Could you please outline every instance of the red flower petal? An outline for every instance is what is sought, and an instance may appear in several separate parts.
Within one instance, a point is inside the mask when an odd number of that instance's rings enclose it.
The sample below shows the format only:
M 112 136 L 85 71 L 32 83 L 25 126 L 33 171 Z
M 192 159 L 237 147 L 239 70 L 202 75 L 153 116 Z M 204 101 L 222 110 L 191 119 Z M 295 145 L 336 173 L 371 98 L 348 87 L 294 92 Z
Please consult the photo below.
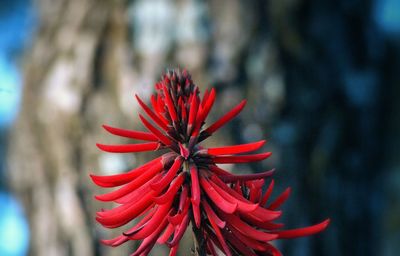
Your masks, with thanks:
M 210 155 L 215 155 L 213 156 L 220 155 L 226 155 L 243 153 L 256 150 L 260 148 L 264 145 L 266 141 L 262 140 L 257 142 L 245 144 L 236 145 L 232 146 L 227 146 L 223 147 L 211 148 L 206 149 L 207 153 Z
M 126 173 L 113 175 L 102 176 L 90 174 L 90 176 L 95 184 L 96 184 L 103 187 L 113 187 L 122 185 L 127 183 L 137 177 L 141 175 L 145 170 L 150 168 L 154 165 L 156 165 L 161 162 L 162 157 L 159 157 L 141 166 Z
M 266 152 L 264 153 L 256 154 L 252 155 L 248 155 L 230 156 L 215 156 L 213 159 L 214 163 L 245 163 L 249 162 L 260 161 L 265 159 L 272 155 L 272 153 L 270 152 Z
M 222 229 L 224 228 L 226 224 L 225 221 L 221 220 L 217 215 L 212 209 L 210 205 L 209 205 L 205 199 L 204 201 L 203 199 L 202 204 L 207 215 L 210 220 L 211 217 L 216 224 L 216 225 Z
M 98 143 L 96 143 L 96 146 L 103 151 L 113 153 L 131 153 L 135 152 L 152 151 L 157 150 L 160 146 L 158 142 L 148 142 L 150 143 L 134 144 L 113 145 L 106 145 Z
M 232 183 L 238 181 L 246 181 L 250 180 L 263 179 L 269 177 L 273 175 L 275 171 L 275 169 L 273 169 L 271 170 L 259 173 L 248 174 L 242 175 L 234 175 L 234 174 L 219 176 L 220 179 L 226 183 Z
M 239 231 L 239 232 L 248 237 L 256 240 L 261 241 L 267 242 L 276 239 L 279 235 L 266 233 L 256 229 L 250 226 L 235 215 L 223 213 L 222 211 L 218 211 L 227 222 L 227 224 L 231 225 Z
M 174 122 L 178 121 L 177 115 L 173 101 L 172 102 L 171 96 L 168 89 L 164 84 L 162 89 L 163 89 L 165 100 L 170 116 Z
M 267 208 L 272 210 L 276 209 L 284 203 L 288 198 L 291 192 L 291 188 L 290 187 L 288 188 L 273 201 Z
M 136 240 L 143 239 L 150 235 L 154 229 L 155 230 L 166 218 L 167 220 L 167 213 L 171 210 L 171 206 L 172 202 L 168 202 L 168 203 L 161 205 L 158 206 L 156 211 L 151 219 L 146 223 L 142 229 L 137 232 L 133 234 L 130 233 L 124 234 L 128 236 L 130 240 Z
M 168 130 L 167 123 L 163 122 L 146 104 L 142 101 L 138 95 L 135 95 L 136 98 L 138 102 L 143 109 L 152 120 L 161 128 L 166 131 Z
M 170 146 L 172 143 L 170 139 L 163 134 L 151 124 L 141 115 L 139 113 L 139 116 L 141 120 L 145 127 L 151 131 L 162 143 L 168 146 Z
M 173 201 L 173 198 L 180 188 L 184 181 L 185 177 L 185 173 L 181 172 L 177 177 L 171 184 L 167 191 L 162 195 L 153 199 L 158 204 L 165 204 Z
M 275 231 L 275 232 L 278 236 L 278 238 L 294 238 L 299 237 L 312 235 L 320 232 L 324 230 L 328 225 L 331 219 L 327 219 L 322 222 L 318 224 L 311 226 L 302 228 L 287 230 L 279 231 Z
M 206 179 L 201 177 L 200 179 L 200 183 L 202 187 L 206 193 L 216 206 L 224 212 L 227 213 L 231 214 L 235 212 L 237 208 L 237 203 L 233 203 L 226 200 L 212 187 Z
M 173 238 L 171 242 L 166 242 L 169 247 L 171 248 L 177 245 L 179 245 L 178 244 L 182 238 L 187 228 L 189 221 L 189 215 L 185 215 L 185 216 L 181 224 L 182 225 L 177 226 L 177 228 Z
M 168 184 L 170 184 L 178 172 L 182 165 L 183 159 L 182 157 L 177 157 L 174 162 L 173 164 L 162 179 L 159 181 L 150 185 L 150 187 L 154 190 L 158 191 L 162 191 Z
M 163 165 L 160 160 L 158 163 L 153 166 L 141 175 L 132 181 L 128 183 L 122 187 L 114 191 L 101 195 L 96 196 L 96 200 L 97 199 L 101 201 L 112 201 L 117 199 L 140 187 L 141 186 L 149 180 L 156 174 L 162 170 L 163 166 Z
M 239 114 L 246 104 L 246 100 L 244 100 L 242 101 L 230 111 L 223 116 L 218 120 L 202 132 L 207 136 L 203 137 L 206 138 L 232 119 L 238 114 Z
M 199 205 L 200 203 L 200 186 L 199 182 L 198 171 L 196 165 L 192 164 L 190 167 L 191 186 L 191 193 L 192 199 L 194 204 Z
M 118 128 L 113 127 L 105 125 L 101 126 L 107 131 L 112 134 L 123 137 L 134 139 L 150 141 L 158 141 L 158 138 L 152 134 L 153 133 L 139 131 L 129 130 Z

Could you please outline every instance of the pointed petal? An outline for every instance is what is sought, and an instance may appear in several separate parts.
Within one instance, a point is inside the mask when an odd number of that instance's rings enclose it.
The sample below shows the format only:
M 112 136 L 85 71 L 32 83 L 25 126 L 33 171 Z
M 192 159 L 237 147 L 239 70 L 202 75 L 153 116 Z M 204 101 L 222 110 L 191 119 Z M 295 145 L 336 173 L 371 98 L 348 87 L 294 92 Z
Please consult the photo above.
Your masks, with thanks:
M 164 84 L 162 90 L 163 88 L 165 102 L 167 106 L 171 119 L 175 122 L 178 120 L 177 115 L 174 104 L 171 98 L 171 96 L 169 92 L 167 87 Z
M 194 204 L 199 205 L 200 201 L 200 196 L 201 198 L 200 191 L 200 187 L 198 173 L 197 166 L 194 164 L 193 163 L 190 167 L 191 185 L 191 196 Z
M 201 177 L 200 179 L 200 183 L 206 193 L 211 200 L 218 208 L 227 213 L 231 214 L 235 212 L 237 208 L 237 203 L 233 203 L 228 201 L 219 194 L 210 184 L 206 179 L 206 178 Z
M 105 187 L 113 187 L 122 185 L 127 183 L 131 181 L 141 175 L 144 171 L 161 162 L 162 157 L 159 157 L 135 169 L 133 169 L 126 173 L 111 175 L 105 175 L 103 176 L 90 174 L 90 176 L 94 183 L 100 186 Z
M 204 200 L 203 199 L 202 204 L 207 215 L 210 220 L 211 217 L 216 224 L 216 225 L 222 229 L 224 228 L 226 224 L 225 221 L 221 220 L 217 214 L 214 211 L 211 207 L 207 202 L 208 201 Z
M 167 245 L 171 248 L 177 245 L 179 245 L 178 244 L 182 238 L 186 230 L 189 223 L 189 216 L 187 213 L 184 218 L 181 224 L 177 229 L 171 242 L 167 242 Z
M 183 172 L 179 174 L 171 184 L 167 191 L 162 195 L 158 197 L 154 198 L 154 202 L 155 202 L 158 204 L 166 204 L 173 201 L 173 199 L 183 183 L 185 179 L 185 173 Z
M 237 181 L 246 181 L 259 179 L 263 179 L 269 177 L 273 175 L 275 171 L 275 169 L 271 169 L 273 170 L 265 171 L 266 172 L 248 174 L 240 175 L 231 174 L 229 175 L 223 175 L 219 176 L 220 179 L 227 183 L 233 183 Z
M 173 164 L 162 179 L 159 181 L 150 185 L 150 186 L 152 189 L 160 192 L 161 191 L 169 184 L 170 184 L 180 169 L 182 165 L 183 159 L 182 157 L 177 157 L 174 162 Z
M 137 256 L 142 255 L 142 253 L 146 251 L 150 251 L 153 247 L 156 242 L 159 235 L 166 226 L 168 224 L 167 220 L 164 219 L 154 230 L 148 237 L 146 237 L 137 249 L 131 256 Z
M 261 200 L 260 206 L 261 205 L 265 205 L 271 194 L 273 190 L 274 184 L 274 180 L 272 179 L 269 186 L 268 187 L 266 191 Z
M 208 220 L 210 223 L 216 236 L 222 247 L 223 251 L 227 256 L 231 256 L 232 255 L 230 250 L 223 236 L 222 235 L 221 231 L 219 227 L 214 220 L 216 220 L 210 215 L 208 215 L 209 212 L 206 211 L 208 218 Z
M 226 230 L 223 230 L 222 232 L 229 242 L 235 248 L 242 254 L 240 255 L 253 256 L 257 256 L 253 250 L 252 251 L 251 246 L 243 241 L 242 241 L 232 233 Z
M 141 115 L 139 113 L 139 116 L 141 120 L 145 127 L 151 131 L 162 143 L 168 146 L 172 144 L 171 140 L 167 137 L 161 132 L 157 129 L 146 119 Z
M 213 133 L 236 116 L 238 114 L 239 114 L 244 107 L 246 103 L 246 100 L 244 100 L 241 102 L 230 111 L 219 119 L 219 120 L 214 123 L 202 132 L 208 136 L 203 137 L 205 138 L 207 137 Z
M 128 208 L 121 211 L 115 211 L 114 208 L 111 215 L 107 211 L 101 212 L 101 216 L 98 215 L 96 218 L 97 221 L 105 227 L 112 228 L 119 227 L 131 221 L 135 218 L 145 210 L 152 204 L 151 198 L 155 195 L 151 192 L 142 197 L 139 201 L 133 204 L 130 204 Z
M 107 131 L 112 134 L 123 137 L 134 139 L 150 141 L 158 141 L 158 138 L 151 133 L 147 132 L 131 130 L 129 130 L 113 127 L 106 125 L 101 126 Z
M 200 205 L 195 203 L 193 200 L 194 199 L 191 199 L 192 205 L 191 203 L 192 207 L 193 215 L 195 222 L 196 227 L 199 229 L 201 224 L 201 218 L 200 209 Z
M 136 98 L 138 102 L 142 108 L 153 121 L 161 128 L 165 131 L 167 131 L 168 130 L 167 123 L 164 123 L 149 107 L 142 101 L 138 95 L 135 95 Z
M 255 204 L 249 201 L 244 198 L 242 200 L 235 197 L 228 193 L 226 190 L 231 190 L 228 186 L 224 185 L 223 187 L 220 187 L 211 180 L 209 182 L 212 187 L 226 200 L 232 203 L 236 203 L 237 205 L 237 210 L 240 212 L 244 212 L 246 213 L 251 212 L 255 210 L 259 207 L 258 204 Z
M 222 217 L 226 220 L 227 224 L 231 225 L 241 233 L 246 236 L 253 239 L 266 242 L 276 239 L 279 236 L 275 234 L 266 233 L 256 229 L 250 226 L 239 218 L 238 216 L 231 214 L 227 214 L 221 211 L 219 211 Z
M 150 143 L 134 144 L 113 145 L 107 145 L 96 143 L 96 146 L 103 151 L 113 153 L 131 153 L 135 152 L 152 151 L 157 150 L 160 146 L 158 142 L 148 142 Z
M 268 209 L 274 210 L 278 208 L 287 200 L 291 192 L 291 188 L 289 187 L 280 195 L 269 205 Z
M 214 148 L 208 148 L 207 150 L 207 154 L 216 156 L 217 155 L 223 155 L 238 154 L 247 152 L 254 151 L 260 148 L 264 145 L 266 141 L 262 140 L 257 142 L 251 143 L 243 144 L 231 146 L 220 147 Z
M 256 154 L 252 155 L 226 156 L 215 156 L 213 159 L 214 163 L 243 163 L 259 161 L 263 160 L 267 158 L 273 154 L 270 152 L 266 152 L 264 153 Z
M 137 232 L 133 233 L 134 234 L 129 233 L 125 233 L 125 235 L 129 236 L 130 241 L 131 240 L 138 240 L 143 239 L 149 236 L 152 232 L 154 230 L 164 221 L 167 220 L 167 215 L 170 210 L 171 210 L 171 206 L 172 202 L 167 203 L 162 205 L 159 205 L 156 211 L 151 219 L 146 223 L 145 223 L 143 228 Z
M 175 228 L 172 224 L 168 224 L 168 225 L 165 230 L 163 234 L 158 238 L 157 243 L 162 244 L 166 243 L 170 237 L 173 233 Z
M 135 190 L 141 186 L 162 170 L 163 166 L 161 162 L 159 162 L 141 175 L 132 181 L 128 183 L 122 187 L 114 191 L 104 194 L 96 196 L 96 199 L 102 201 L 113 201 Z
M 204 108 L 200 108 L 197 114 L 196 119 L 196 124 L 192 135 L 195 137 L 197 137 L 199 133 L 204 121 L 208 115 L 214 103 L 216 95 L 215 90 L 214 88 L 213 88 L 210 93 L 209 97 L 207 99 L 206 103 L 204 104 Z
M 309 236 L 320 232 L 324 230 L 329 225 L 330 219 L 327 219 L 322 222 L 318 224 L 311 226 L 308 227 L 295 229 L 278 231 L 274 231 L 278 236 L 278 238 L 293 238 L 305 236 Z

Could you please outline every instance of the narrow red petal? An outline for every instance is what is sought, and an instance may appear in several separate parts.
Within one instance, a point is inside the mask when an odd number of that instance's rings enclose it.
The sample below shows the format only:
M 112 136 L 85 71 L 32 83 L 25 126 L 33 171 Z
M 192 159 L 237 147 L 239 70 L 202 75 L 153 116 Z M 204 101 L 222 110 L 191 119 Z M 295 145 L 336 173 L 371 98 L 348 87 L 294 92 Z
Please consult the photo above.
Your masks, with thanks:
M 168 224 L 168 225 L 165 230 L 163 234 L 158 238 L 157 243 L 162 244 L 166 243 L 170 237 L 173 233 L 175 228 L 172 224 Z
M 207 150 L 207 154 L 216 156 L 217 155 L 223 155 L 238 154 L 252 151 L 256 150 L 260 148 L 264 145 L 266 141 L 262 140 L 257 142 L 245 144 L 230 146 L 221 147 L 213 148 L 208 148 Z
M 167 131 L 168 130 L 167 123 L 164 123 L 149 107 L 142 101 L 138 95 L 135 95 L 136 98 L 138 102 L 143 109 L 152 120 L 161 128 L 165 131 Z
M 257 256 L 254 251 L 249 248 L 250 247 L 251 247 L 247 242 L 245 245 L 244 241 L 242 241 L 232 233 L 226 230 L 222 230 L 224 235 L 233 247 L 237 249 L 241 254 L 241 255 L 252 256 Z
M 154 207 L 147 212 L 147 213 L 140 221 L 127 231 L 123 233 L 130 233 L 135 232 L 143 228 L 143 225 L 150 220 L 153 216 L 157 208 Z M 124 235 L 126 237 L 127 237 L 129 241 L 129 239 L 128 237 Z
M 244 100 L 241 102 L 230 111 L 206 129 L 204 131 L 205 134 L 210 135 L 213 133 L 222 126 L 228 122 L 232 119 L 238 114 L 239 114 L 246 104 L 246 100 Z
M 194 164 L 193 163 L 190 167 L 191 185 L 191 195 L 192 199 L 195 204 L 199 205 L 200 201 L 200 187 L 198 173 L 197 166 Z
M 205 105 L 210 93 L 209 92 L 207 88 L 204 92 L 203 98 L 201 102 L 202 107 L 204 108 Z
M 196 227 L 199 228 L 200 228 L 201 222 L 200 206 L 201 205 L 196 203 L 192 200 L 194 199 L 191 199 L 192 205 L 191 203 L 192 207 L 193 215 L 195 222 Z
M 111 175 L 106 175 L 102 176 L 90 174 L 90 176 L 94 183 L 100 186 L 105 187 L 113 187 L 122 185 L 127 183 L 131 181 L 142 174 L 144 171 L 161 162 L 162 157 L 159 157 L 135 169 L 131 170 L 126 173 Z
M 256 228 L 260 228 L 268 230 L 273 230 L 280 229 L 284 227 L 284 224 L 280 223 L 274 223 L 270 221 L 265 221 L 263 222 L 258 220 L 251 215 L 247 214 L 241 214 L 240 217 L 247 222 L 252 225 L 258 227 Z
M 185 216 L 181 224 L 178 228 L 174 235 L 174 236 L 171 242 L 167 242 L 167 245 L 171 248 L 177 245 L 179 245 L 178 244 L 182 238 L 186 230 L 189 223 L 189 215 L 185 215 Z
M 230 224 L 228 224 L 229 229 L 232 231 L 233 235 L 237 237 L 238 239 L 244 243 L 249 247 L 258 251 L 266 251 L 267 247 L 266 248 L 266 243 L 253 238 L 247 236 L 243 234 Z
M 222 229 L 224 228 L 226 224 L 225 221 L 221 220 L 217 214 L 213 211 L 211 207 L 207 202 L 208 201 L 204 200 L 203 199 L 202 204 L 207 215 L 210 220 L 211 217 L 216 224 L 216 225 Z
M 206 179 L 207 178 L 200 178 L 200 183 L 206 193 L 216 206 L 222 210 L 224 212 L 231 214 L 235 212 L 237 208 L 237 203 L 233 203 L 228 201 L 221 196 L 210 184 Z
M 284 203 L 288 198 L 291 192 L 291 188 L 289 187 L 272 202 L 267 208 L 272 210 L 276 209 Z
M 261 205 L 265 205 L 269 198 L 273 190 L 274 184 L 274 180 L 272 179 L 269 186 L 268 187 L 266 191 L 261 200 L 260 206 Z
M 101 201 L 113 201 L 133 191 L 141 186 L 149 180 L 155 175 L 162 170 L 163 166 L 163 165 L 160 160 L 156 165 L 155 165 L 138 177 L 134 180 L 128 183 L 122 187 L 114 191 L 101 195 L 96 196 L 96 200 L 97 199 Z
M 158 138 L 151 133 L 147 132 L 137 131 L 133 130 L 129 130 L 118 128 L 113 127 L 105 125 L 101 126 L 107 131 L 112 134 L 123 137 L 134 139 L 150 141 L 158 141 Z
M 168 224 L 167 220 L 164 219 L 155 229 L 148 237 L 146 237 L 137 249 L 131 256 L 137 256 L 142 255 L 143 252 L 147 251 L 149 252 L 153 247 L 156 242 L 159 235 L 166 226 Z
M 150 189 L 150 185 L 155 182 L 158 182 L 162 177 L 161 173 L 158 173 L 152 178 L 140 187 L 137 189 L 113 201 L 119 204 L 126 204 L 132 202 L 134 202 L 138 200 L 142 197 L 144 193 L 148 192 Z
M 196 95 L 195 94 L 192 98 L 190 105 L 189 117 L 187 130 L 187 134 L 190 135 L 192 131 L 196 118 L 198 110 L 198 100 Z
M 136 152 L 153 151 L 158 149 L 159 147 L 159 143 L 157 142 L 148 142 L 150 143 L 134 144 L 113 145 L 106 145 L 98 143 L 96 143 L 96 146 L 103 151 L 113 153 L 129 153 Z
M 272 155 L 272 153 L 271 152 L 268 152 L 264 153 L 256 154 L 252 155 L 226 156 L 215 156 L 213 159 L 214 163 L 245 163 L 249 162 L 260 161 L 265 159 Z
M 330 219 L 327 219 L 322 222 L 318 224 L 311 226 L 303 228 L 293 229 L 289 230 L 277 231 L 274 232 L 278 235 L 278 238 L 293 238 L 305 236 L 309 236 L 320 232 L 327 228 L 328 224 L 329 226 Z
M 162 205 L 159 205 L 156 211 L 151 219 L 145 224 L 144 225 L 143 229 L 142 229 L 137 232 L 133 234 L 124 234 L 128 236 L 130 240 L 138 240 L 143 239 L 150 235 L 154 229 L 156 229 L 160 224 L 163 220 L 167 219 L 167 215 L 170 210 L 172 202 L 167 203 Z
M 246 213 L 247 214 L 260 221 L 268 221 L 273 220 L 281 216 L 281 211 L 275 211 L 263 208 L 259 206 L 256 209 Z M 225 188 L 224 191 L 225 191 L 237 199 L 246 202 L 250 202 L 246 199 L 245 199 L 241 193 L 241 191 L 239 192 L 230 188 L 223 183 L 218 177 L 214 175 L 215 176 L 211 176 L 212 181 L 213 181 L 219 185 L 220 187 Z
M 154 196 L 152 191 L 142 197 L 139 201 L 134 204 L 132 204 L 126 209 L 122 211 L 117 211 L 113 214 L 108 214 L 108 212 L 102 212 L 102 216 L 96 216 L 96 220 L 105 227 L 112 228 L 119 227 L 131 221 L 135 218 L 145 210 L 146 210 L 148 206 L 152 204 L 151 198 Z
M 182 173 L 178 175 L 174 181 L 173 181 L 165 194 L 162 195 L 158 197 L 154 198 L 154 202 L 155 202 L 158 204 L 165 204 L 173 201 L 173 199 L 176 194 L 180 188 L 183 183 L 185 179 L 185 174 L 183 171 Z
M 141 115 L 139 113 L 139 116 L 142 122 L 145 126 L 148 129 L 164 144 L 168 146 L 172 144 L 171 140 L 163 134 L 156 128 L 146 119 Z
M 247 212 L 245 213 L 251 212 L 255 210 L 259 207 L 258 204 L 255 204 L 249 201 L 243 201 L 246 199 L 241 200 L 229 194 L 226 190 L 229 190 L 230 188 L 224 184 L 224 186 L 220 187 L 211 180 L 209 182 L 212 187 L 224 198 L 230 202 L 232 203 L 236 203 L 237 205 L 237 210 L 240 212 Z
M 212 216 L 207 213 L 210 213 L 206 211 L 207 217 L 208 215 L 208 220 L 210 223 L 216 236 L 222 247 L 224 253 L 228 256 L 232 255 L 230 250 L 221 232 L 220 227 L 216 224 L 215 220 Z
M 275 171 L 275 169 L 273 169 L 265 172 L 249 174 L 241 175 L 235 175 L 233 174 L 220 176 L 218 177 L 226 183 L 233 183 L 237 181 L 246 181 L 259 179 L 263 179 L 269 177 L 273 175 Z
M 130 240 L 125 236 L 121 235 L 112 239 L 104 239 L 100 240 L 101 243 L 105 245 L 115 247 L 120 245 Z
M 204 104 L 204 108 L 200 108 L 197 114 L 196 119 L 196 123 L 195 127 L 193 131 L 193 137 L 198 136 L 199 133 L 204 121 L 208 115 L 214 103 L 216 95 L 215 90 L 214 88 L 213 88 L 210 93 L 209 97 L 207 99 L 206 103 Z
M 171 183 L 174 178 L 181 167 L 182 166 L 183 158 L 181 157 L 177 157 L 174 162 L 173 164 L 167 172 L 165 176 L 159 181 L 150 185 L 150 187 L 154 190 L 158 191 L 162 191 L 167 185 Z
M 238 230 L 239 232 L 248 237 L 256 240 L 261 241 L 267 242 L 275 239 L 279 236 L 275 234 L 266 233 L 256 229 L 250 226 L 246 223 L 241 220 L 238 216 L 230 214 L 223 213 L 222 211 L 219 211 L 222 216 L 227 222 L 228 225 L 228 223 Z
M 167 87 L 164 84 L 163 87 L 164 96 L 169 113 L 173 121 L 176 122 L 178 120 L 177 115 L 174 104 L 171 98 L 171 96 L 169 92 Z

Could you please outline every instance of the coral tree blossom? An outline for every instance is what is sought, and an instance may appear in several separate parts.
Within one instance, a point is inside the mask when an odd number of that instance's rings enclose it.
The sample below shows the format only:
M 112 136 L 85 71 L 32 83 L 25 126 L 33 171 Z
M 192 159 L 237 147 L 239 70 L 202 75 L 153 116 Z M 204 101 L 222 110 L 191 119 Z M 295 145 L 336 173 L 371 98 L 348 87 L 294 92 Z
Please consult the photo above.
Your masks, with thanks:
M 329 219 L 313 226 L 287 230 L 283 229 L 283 224 L 274 222 L 282 215 L 278 209 L 290 194 L 290 188 L 286 190 L 274 200 L 270 198 L 274 185 L 274 180 L 270 179 L 264 192 L 264 181 L 273 174 L 273 170 L 249 175 L 234 175 L 221 168 L 218 164 L 237 163 L 246 163 L 264 160 L 270 156 L 270 152 L 250 153 L 259 149 L 265 144 L 264 140 L 240 145 L 205 148 L 199 144 L 209 137 L 238 114 L 246 104 L 245 99 L 215 122 L 204 128 L 205 121 L 216 99 L 215 89 L 206 90 L 202 98 L 198 88 L 193 82 L 187 71 L 167 71 L 155 86 L 156 94 L 151 96 L 150 104 L 146 104 L 140 97 L 135 96 L 147 117 L 138 114 L 147 131 L 128 130 L 104 125 L 104 129 L 112 134 L 144 142 L 135 144 L 112 145 L 96 144 L 101 150 L 113 153 L 128 153 L 150 151 L 162 151 L 162 155 L 137 168 L 121 174 L 106 176 L 91 175 L 92 180 L 99 186 L 107 188 L 118 187 L 116 190 L 96 196 L 97 200 L 117 203 L 116 208 L 97 212 L 96 220 L 106 228 L 117 228 L 127 224 L 132 225 L 119 236 L 102 242 L 107 245 L 118 246 L 130 240 L 141 240 L 141 244 L 132 255 L 147 255 L 156 243 L 165 244 L 170 248 L 170 255 L 176 255 L 180 241 L 189 225 L 193 226 L 197 252 L 202 255 L 218 255 L 218 250 L 227 255 L 267 255 L 274 256 L 282 254 L 271 244 L 272 240 L 312 235 L 326 229 Z M 130 223 L 137 218 L 138 222 Z

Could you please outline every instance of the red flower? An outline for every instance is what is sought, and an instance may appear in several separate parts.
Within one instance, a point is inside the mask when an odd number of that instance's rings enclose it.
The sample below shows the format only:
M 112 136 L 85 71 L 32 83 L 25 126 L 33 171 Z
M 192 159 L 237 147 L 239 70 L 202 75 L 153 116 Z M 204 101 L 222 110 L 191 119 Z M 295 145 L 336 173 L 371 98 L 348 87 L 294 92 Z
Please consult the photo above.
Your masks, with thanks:
M 156 94 L 151 96 L 151 107 L 147 105 L 136 95 L 138 102 L 152 122 L 139 114 L 140 119 L 149 132 L 120 129 L 104 125 L 105 130 L 115 135 L 133 139 L 145 141 L 144 143 L 119 145 L 110 145 L 96 144 L 100 149 L 107 152 L 120 153 L 167 150 L 163 155 L 141 166 L 126 173 L 108 176 L 91 175 L 93 182 L 102 187 L 120 187 L 114 191 L 96 196 L 98 200 L 115 202 L 120 205 L 112 209 L 99 211 L 96 218 L 99 223 L 108 228 L 116 228 L 129 223 L 133 220 L 142 216 L 139 222 L 116 238 L 102 241 L 105 245 L 118 246 L 130 240 L 143 240 L 140 246 L 132 255 L 147 255 L 156 243 L 165 244 L 171 248 L 170 255 L 176 255 L 179 243 L 191 222 L 197 238 L 198 250 L 211 255 L 217 255 L 216 247 L 227 255 L 237 254 L 246 255 L 282 255 L 270 242 L 277 239 L 311 235 L 326 229 L 329 219 L 310 227 L 283 231 L 283 224 L 273 222 L 282 215 L 277 209 L 289 197 L 290 189 L 286 190 L 272 202 L 270 198 L 274 184 L 272 179 L 266 191 L 262 193 L 263 181 L 272 175 L 274 170 L 248 175 L 234 175 L 217 166 L 221 163 L 245 163 L 263 160 L 271 156 L 270 152 L 242 155 L 261 148 L 266 141 L 261 141 L 245 144 L 212 148 L 203 148 L 199 144 L 232 119 L 245 107 L 245 99 L 217 121 L 204 129 L 205 120 L 214 103 L 216 95 L 214 88 L 205 92 L 202 99 L 199 96 L 199 88 L 193 83 L 189 74 L 185 71 L 168 71 L 156 85 Z

